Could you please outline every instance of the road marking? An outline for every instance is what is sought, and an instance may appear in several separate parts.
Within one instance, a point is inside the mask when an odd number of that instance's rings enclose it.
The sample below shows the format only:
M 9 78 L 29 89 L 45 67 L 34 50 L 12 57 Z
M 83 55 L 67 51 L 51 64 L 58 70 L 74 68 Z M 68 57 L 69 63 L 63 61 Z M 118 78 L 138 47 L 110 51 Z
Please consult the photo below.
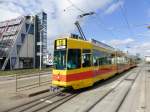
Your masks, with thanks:
M 48 100 L 44 101 L 47 103 L 54 103 L 52 101 Z
M 40 99 L 41 102 L 45 100 L 44 99 Z

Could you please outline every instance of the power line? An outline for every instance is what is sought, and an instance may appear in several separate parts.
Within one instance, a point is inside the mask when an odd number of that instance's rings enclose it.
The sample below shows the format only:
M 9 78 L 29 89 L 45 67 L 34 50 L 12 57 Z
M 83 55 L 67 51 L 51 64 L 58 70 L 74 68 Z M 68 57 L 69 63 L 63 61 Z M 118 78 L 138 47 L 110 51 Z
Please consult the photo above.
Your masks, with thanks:
M 114 32 L 110 29 L 106 28 L 106 24 L 105 26 L 104 22 L 102 22 L 102 20 L 99 14 L 95 13 L 97 19 L 96 19 L 98 22 L 99 27 L 106 31 L 110 33 L 115 37 Z M 88 2 L 86 2 L 88 6 L 88 7 L 92 7 L 90 6 L 88 0 L 86 1 Z M 91 9 L 92 9 L 93 8 L 91 8 Z M 101 28 L 101 26 L 102 26 L 102 27 Z
M 71 0 L 67 0 L 73 7 L 83 13 L 84 13 L 86 12 L 74 4 Z
M 142 24 L 132 24 L 131 26 L 132 28 L 135 27 L 133 28 L 144 27 L 150 25 L 149 23 L 144 23 Z M 121 26 L 117 27 L 118 29 L 121 28 L 126 28 L 124 26 Z
M 96 19 L 98 22 L 98 26 L 102 29 L 110 33 L 115 37 L 116 37 L 113 32 L 113 31 L 107 28 L 106 27 L 106 26 L 102 21 L 100 16 L 96 13 L 95 14 L 97 19 Z M 67 0 L 71 5 L 73 7 L 77 10 L 78 10 L 83 13 L 87 13 L 86 12 L 73 3 L 71 0 Z M 90 7 L 89 3 L 88 5 L 88 0 L 87 2 L 88 6 Z M 92 11 L 91 10 L 91 12 L 92 12 Z M 102 26 L 102 27 L 101 28 L 101 26 Z
M 110 29 L 108 29 L 104 23 L 102 21 L 101 17 L 98 17 L 100 16 L 96 13 L 95 15 L 97 16 L 95 17 L 100 28 L 110 33 L 115 37 L 117 37 L 113 34 L 115 33 Z
M 128 31 L 129 31 L 131 35 L 135 35 L 134 34 L 129 23 L 126 13 L 124 7 L 120 4 L 119 3 L 120 10 L 125 21 L 127 25 Z M 118 3 L 120 0 L 117 0 Z

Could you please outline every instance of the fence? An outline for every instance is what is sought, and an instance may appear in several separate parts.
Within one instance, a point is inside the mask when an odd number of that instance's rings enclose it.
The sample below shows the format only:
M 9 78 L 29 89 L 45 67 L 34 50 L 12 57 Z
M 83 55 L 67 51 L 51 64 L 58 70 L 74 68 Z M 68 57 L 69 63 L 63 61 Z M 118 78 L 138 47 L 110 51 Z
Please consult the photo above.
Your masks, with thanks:
M 50 74 L 52 73 L 48 72 L 46 72 L 42 73 L 44 72 L 40 73 L 39 71 L 39 73 L 27 75 L 16 75 L 15 79 L 16 81 L 16 92 L 29 89 L 41 86 L 48 84 L 52 83 L 51 82 L 50 78 L 51 80 L 51 75 Z

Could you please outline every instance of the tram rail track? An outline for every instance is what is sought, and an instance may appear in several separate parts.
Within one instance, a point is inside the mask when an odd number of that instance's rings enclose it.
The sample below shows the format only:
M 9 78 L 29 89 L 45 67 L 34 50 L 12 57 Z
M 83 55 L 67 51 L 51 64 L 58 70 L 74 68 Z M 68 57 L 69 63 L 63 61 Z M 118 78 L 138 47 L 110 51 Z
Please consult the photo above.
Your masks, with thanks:
M 57 108 L 66 102 L 77 96 L 79 94 L 73 94 L 69 95 L 65 97 L 55 101 L 50 104 L 52 105 L 49 104 L 45 105 L 45 106 L 34 111 L 32 112 L 42 112 L 40 111 L 46 112 L 50 112 L 55 109 Z
M 121 80 L 119 81 L 117 85 L 116 85 L 111 89 L 103 95 L 103 96 L 90 106 L 83 111 L 86 112 L 92 112 L 92 110 L 96 105 L 97 107 L 97 104 L 101 102 L 109 95 L 122 83 L 123 83 L 124 80 L 128 81 L 132 81 L 132 85 L 130 86 L 128 90 L 125 94 L 125 95 L 121 101 L 121 102 L 118 106 L 115 112 L 119 112 L 117 111 L 119 110 L 121 106 L 124 101 L 124 100 L 127 96 L 131 89 L 135 81 L 139 75 L 141 71 L 142 68 L 140 66 L 140 69 L 139 67 L 137 71 L 136 68 L 133 70 L 135 71 L 133 71 Z M 136 71 L 136 76 L 131 78 L 128 78 L 132 75 L 131 74 L 135 73 Z
M 26 103 L 20 105 L 6 110 L 3 112 L 5 112 L 18 111 L 16 110 L 26 106 L 27 105 L 33 105 L 34 102 L 38 103 L 40 100 L 40 99 L 44 98 L 42 99 L 46 98 L 51 97 L 57 96 L 56 95 L 61 93 L 59 90 L 59 92 L 50 94 L 43 97 L 38 98 L 32 101 L 30 101 Z
M 48 107 L 48 110 L 47 111 L 53 110 L 54 109 L 66 102 L 78 95 L 78 93 L 69 93 L 62 91 L 57 91 L 59 92 L 55 92 L 49 95 L 43 96 L 45 97 L 38 98 L 34 100 L 23 104 L 9 109 L 3 112 L 29 112 L 33 111 L 31 112 L 36 112 L 40 110 L 41 111 L 46 108 Z M 49 108 L 50 107 L 52 108 Z
M 133 85 L 135 82 L 140 73 L 142 68 L 140 68 L 139 71 L 138 71 L 136 76 L 135 79 L 131 80 L 131 79 L 127 81 L 132 81 L 132 85 L 130 87 L 121 101 L 121 102 L 117 109 L 116 108 L 116 112 L 118 112 L 124 101 L 128 95 L 131 90 L 131 89 L 133 86 Z M 126 78 L 126 80 L 127 80 L 127 79 Z
M 42 112 L 49 112 L 53 110 L 54 110 L 59 107 L 63 104 L 67 102 L 72 99 L 78 95 L 80 94 L 74 93 L 68 93 L 60 91 L 59 91 L 55 93 L 53 93 L 51 94 L 34 100 L 15 107 L 5 111 L 3 112 L 39 112 L 37 111 Z M 90 111 L 100 102 L 112 92 L 125 80 L 128 81 L 135 81 L 138 76 L 137 74 L 136 77 L 132 77 L 130 78 L 128 77 L 132 75 L 131 74 L 135 73 L 139 73 L 140 72 L 140 68 L 134 68 L 136 69 L 132 69 L 134 70 L 126 76 L 118 82 L 117 83 L 117 84 L 99 99 L 83 112 L 88 112 Z M 119 106 L 118 109 L 117 108 L 116 112 L 119 110 Z M 123 104 L 123 100 L 122 98 L 122 102 Z M 125 98 L 127 95 L 124 97 Z M 131 87 L 130 88 L 131 90 Z M 128 91 L 129 93 L 129 90 Z M 120 105 L 121 107 L 121 104 Z

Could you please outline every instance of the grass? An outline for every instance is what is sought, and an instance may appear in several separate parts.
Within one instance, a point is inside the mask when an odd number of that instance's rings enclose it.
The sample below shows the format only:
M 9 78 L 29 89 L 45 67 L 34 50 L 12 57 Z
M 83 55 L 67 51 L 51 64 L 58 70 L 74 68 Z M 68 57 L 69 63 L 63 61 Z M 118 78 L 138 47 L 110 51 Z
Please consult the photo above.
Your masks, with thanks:
M 17 75 L 15 74 L 20 75 L 25 75 L 37 73 L 42 72 L 48 72 L 52 71 L 52 68 L 47 67 L 49 68 L 42 68 L 41 72 L 39 69 L 40 68 L 32 69 L 28 69 L 14 70 L 4 71 L 0 71 L 0 76 L 4 76 L 13 75 Z

